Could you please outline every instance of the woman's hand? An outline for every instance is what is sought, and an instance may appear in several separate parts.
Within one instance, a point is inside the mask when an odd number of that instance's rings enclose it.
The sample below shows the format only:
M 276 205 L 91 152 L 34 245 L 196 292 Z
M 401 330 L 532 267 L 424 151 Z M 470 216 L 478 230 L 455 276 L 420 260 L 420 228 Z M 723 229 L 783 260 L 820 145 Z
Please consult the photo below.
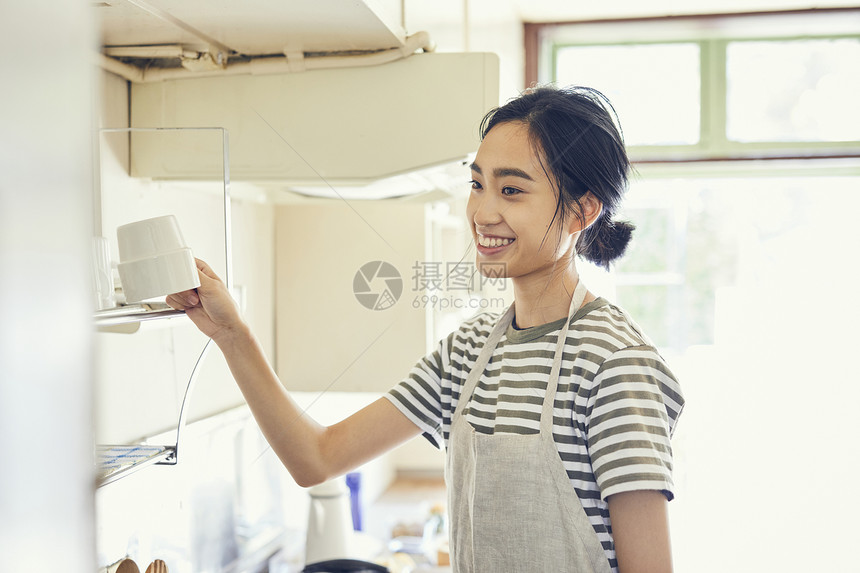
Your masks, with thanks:
M 222 281 L 206 263 L 199 259 L 195 259 L 201 285 L 196 289 L 189 290 L 167 296 L 166 303 L 174 309 L 184 311 L 200 330 L 216 342 L 227 337 L 232 333 L 238 332 L 246 328 L 241 316 L 237 305 Z

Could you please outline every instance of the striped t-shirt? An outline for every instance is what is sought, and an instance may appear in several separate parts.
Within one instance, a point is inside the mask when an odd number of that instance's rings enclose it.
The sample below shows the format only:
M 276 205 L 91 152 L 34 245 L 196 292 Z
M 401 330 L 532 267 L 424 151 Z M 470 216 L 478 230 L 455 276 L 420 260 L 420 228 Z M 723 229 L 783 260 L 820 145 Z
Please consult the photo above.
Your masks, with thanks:
M 636 490 L 660 490 L 671 500 L 673 496 L 671 435 L 684 403 L 679 384 L 655 348 L 624 311 L 600 298 L 581 307 L 573 317 L 566 340 L 554 408 L 553 435 L 564 467 L 614 570 L 618 570 L 606 498 L 615 493 Z M 521 330 L 509 326 L 496 348 L 463 414 L 478 433 L 538 434 L 541 410 L 558 338 L 566 318 L 554 322 Z M 441 341 L 435 351 L 421 360 L 402 381 L 385 396 L 438 447 L 448 442 L 452 418 L 463 385 L 499 315 L 484 312 L 464 322 L 459 329 Z

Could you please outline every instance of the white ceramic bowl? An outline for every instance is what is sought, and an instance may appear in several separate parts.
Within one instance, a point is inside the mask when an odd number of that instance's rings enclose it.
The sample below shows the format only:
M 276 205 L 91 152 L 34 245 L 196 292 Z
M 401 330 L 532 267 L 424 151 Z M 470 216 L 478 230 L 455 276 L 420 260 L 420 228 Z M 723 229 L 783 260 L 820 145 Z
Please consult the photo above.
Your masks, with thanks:
M 195 288 L 200 286 L 198 273 L 192 252 L 189 248 L 185 248 L 154 256 L 118 264 L 118 269 L 124 294 L 127 302 L 131 303 L 162 296 Z
M 120 262 L 132 261 L 173 251 L 187 247 L 175 216 L 171 215 L 165 215 L 122 225 L 117 228 L 117 234 Z
M 177 222 L 173 214 L 119 226 L 117 230 L 118 243 L 121 261 L 117 266 L 127 303 L 137 302 L 195 288 L 200 286 L 198 273 L 191 249 L 186 246 Z

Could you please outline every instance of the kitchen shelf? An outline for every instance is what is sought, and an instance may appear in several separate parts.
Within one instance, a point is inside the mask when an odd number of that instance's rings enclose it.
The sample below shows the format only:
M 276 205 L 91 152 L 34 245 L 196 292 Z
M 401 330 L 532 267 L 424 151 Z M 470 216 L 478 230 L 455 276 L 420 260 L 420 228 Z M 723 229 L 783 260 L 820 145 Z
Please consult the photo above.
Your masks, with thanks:
M 108 484 L 144 467 L 154 464 L 168 464 L 172 465 L 176 463 L 176 449 L 172 446 L 124 445 L 97 445 L 96 450 L 96 458 L 98 470 L 98 482 L 100 486 Z
M 186 424 L 191 396 L 203 362 L 212 342 L 208 337 L 189 375 L 175 429 L 175 440 L 170 444 L 161 445 L 148 443 L 146 439 L 134 444 L 108 445 L 95 445 L 98 487 L 114 482 L 139 470 L 154 465 L 177 465 L 179 458 L 179 448 L 183 430 Z M 232 285 L 231 226 L 229 180 L 229 148 L 227 131 L 221 128 L 112 128 L 99 130 L 103 134 L 116 134 L 127 139 L 129 148 L 133 147 L 133 138 L 166 135 L 185 137 L 193 132 L 217 133 L 220 137 L 221 150 L 219 159 L 223 168 L 223 176 L 220 181 L 222 194 L 223 216 L 224 261 L 223 278 L 228 290 Z M 97 331 L 131 334 L 137 331 L 142 322 L 172 320 L 178 318 L 187 319 L 185 312 L 174 310 L 163 302 L 143 302 L 145 303 L 126 304 L 95 312 L 93 319 Z M 103 190 L 101 180 L 96 189 L 96 234 L 104 234 L 101 209 Z M 192 142 L 182 139 L 188 149 L 196 149 Z
M 140 304 L 124 305 L 109 309 L 97 311 L 94 316 L 94 322 L 97 327 L 102 327 L 136 323 L 145 321 L 179 317 L 185 316 L 184 312 L 173 309 L 164 303 L 142 303 Z
M 132 444 L 126 445 L 96 445 L 96 458 L 98 474 L 97 481 L 98 488 L 151 465 L 174 465 L 178 464 L 179 448 L 182 432 L 186 424 L 189 402 L 199 373 L 199 369 L 211 345 L 211 338 L 207 340 L 195 364 L 186 387 L 175 432 L 175 443 L 171 445 Z

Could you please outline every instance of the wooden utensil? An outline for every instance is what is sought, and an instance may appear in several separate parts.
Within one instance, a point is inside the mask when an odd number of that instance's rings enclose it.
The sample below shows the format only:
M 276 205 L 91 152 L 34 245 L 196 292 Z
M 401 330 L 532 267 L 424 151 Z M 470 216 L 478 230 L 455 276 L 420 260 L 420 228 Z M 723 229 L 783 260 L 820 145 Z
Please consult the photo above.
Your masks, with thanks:
M 139 567 L 137 565 L 132 559 L 123 559 L 119 564 L 115 571 L 118 573 L 140 573 Z
M 166 563 L 160 559 L 156 559 L 148 566 L 145 573 L 169 573 Z

